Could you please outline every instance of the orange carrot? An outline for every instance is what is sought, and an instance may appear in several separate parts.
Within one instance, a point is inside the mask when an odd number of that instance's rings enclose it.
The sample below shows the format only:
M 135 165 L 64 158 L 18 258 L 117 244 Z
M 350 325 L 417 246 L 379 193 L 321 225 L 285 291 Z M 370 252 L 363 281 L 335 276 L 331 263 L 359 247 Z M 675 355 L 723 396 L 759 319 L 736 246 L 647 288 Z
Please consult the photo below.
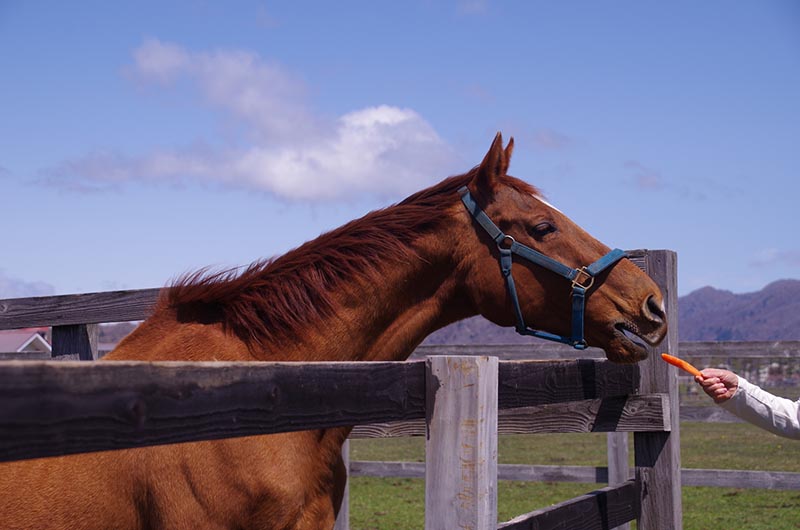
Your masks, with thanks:
M 672 356 L 662 352 L 661 356 L 664 361 L 686 371 L 693 375 L 698 376 L 702 376 L 701 372 L 691 364 L 677 357 Z

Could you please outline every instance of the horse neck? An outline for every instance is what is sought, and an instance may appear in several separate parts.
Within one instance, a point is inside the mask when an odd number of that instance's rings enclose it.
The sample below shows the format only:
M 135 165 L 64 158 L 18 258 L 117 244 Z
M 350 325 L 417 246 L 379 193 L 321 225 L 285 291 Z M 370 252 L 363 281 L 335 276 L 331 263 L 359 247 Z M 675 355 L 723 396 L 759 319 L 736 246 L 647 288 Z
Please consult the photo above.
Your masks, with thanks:
M 357 360 L 380 361 L 402 360 L 408 357 L 427 335 L 448 324 L 475 314 L 469 309 L 471 305 L 461 292 L 455 271 L 458 266 L 453 262 L 452 249 L 442 246 L 440 234 L 421 237 L 413 246 L 419 258 L 405 263 L 391 262 L 378 267 L 378 273 L 367 279 L 361 279 L 340 289 L 336 296 L 338 309 L 332 317 L 314 326 L 306 336 L 302 348 L 307 351 L 325 352 L 318 360 Z

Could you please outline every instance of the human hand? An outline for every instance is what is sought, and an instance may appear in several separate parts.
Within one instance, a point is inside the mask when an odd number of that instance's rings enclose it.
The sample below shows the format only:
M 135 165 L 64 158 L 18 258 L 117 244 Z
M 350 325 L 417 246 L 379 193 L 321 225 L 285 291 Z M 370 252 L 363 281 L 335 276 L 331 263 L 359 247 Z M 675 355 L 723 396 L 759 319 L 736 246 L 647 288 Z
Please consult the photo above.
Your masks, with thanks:
M 702 376 L 696 376 L 695 380 L 712 399 L 718 404 L 728 400 L 733 396 L 738 388 L 738 376 L 733 372 L 726 370 L 710 368 L 701 370 Z

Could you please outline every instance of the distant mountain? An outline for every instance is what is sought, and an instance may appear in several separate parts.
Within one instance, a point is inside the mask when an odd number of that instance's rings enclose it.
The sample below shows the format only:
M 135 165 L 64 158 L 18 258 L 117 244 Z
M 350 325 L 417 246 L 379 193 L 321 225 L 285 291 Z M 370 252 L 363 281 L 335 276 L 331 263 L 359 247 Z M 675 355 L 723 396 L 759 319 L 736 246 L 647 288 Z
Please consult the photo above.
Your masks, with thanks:
M 678 324 L 679 340 L 686 341 L 746 340 L 800 340 L 800 280 L 781 280 L 769 284 L 759 292 L 739 294 L 706 286 L 678 299 L 679 315 Z M 501 328 L 480 317 L 474 317 L 453 324 L 435 332 L 426 339 L 424 344 L 510 344 L 530 342 L 532 338 L 519 336 L 512 328 Z
M 679 334 L 681 340 L 800 340 L 800 280 L 779 280 L 768 285 L 758 292 L 739 294 L 707 287 L 695 291 L 679 299 Z

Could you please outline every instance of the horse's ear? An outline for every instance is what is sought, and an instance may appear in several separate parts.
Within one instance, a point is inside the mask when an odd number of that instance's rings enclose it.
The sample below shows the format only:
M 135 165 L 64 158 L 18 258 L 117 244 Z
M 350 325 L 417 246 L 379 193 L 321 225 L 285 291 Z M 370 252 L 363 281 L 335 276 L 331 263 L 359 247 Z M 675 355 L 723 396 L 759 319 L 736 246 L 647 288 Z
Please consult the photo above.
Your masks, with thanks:
M 505 171 L 506 173 L 510 162 L 511 156 L 513 152 L 514 146 L 514 138 L 510 137 L 508 144 L 506 147 L 504 152 L 505 156 Z
M 503 149 L 502 133 L 498 132 L 488 152 L 479 166 L 471 184 L 473 189 L 490 197 L 494 195 L 494 191 L 499 182 L 499 178 L 505 175 L 508 169 L 514 143 L 513 138 L 511 138 L 507 147 Z

